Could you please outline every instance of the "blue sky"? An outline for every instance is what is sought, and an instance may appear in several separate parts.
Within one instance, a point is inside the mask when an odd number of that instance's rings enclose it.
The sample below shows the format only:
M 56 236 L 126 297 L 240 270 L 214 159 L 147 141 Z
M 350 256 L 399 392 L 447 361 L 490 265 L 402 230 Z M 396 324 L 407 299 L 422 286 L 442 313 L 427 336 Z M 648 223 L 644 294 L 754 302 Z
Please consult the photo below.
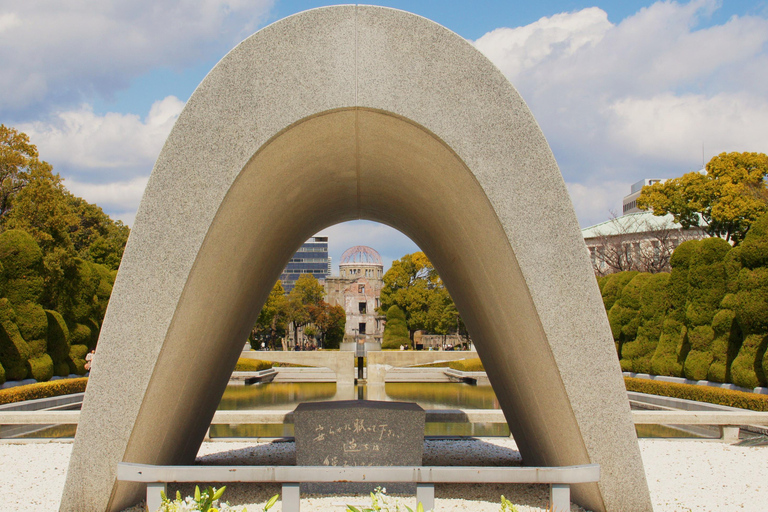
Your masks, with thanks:
M 695 0 L 688 2 L 610 1 L 400 1 L 379 2 L 430 18 L 469 40 L 496 64 L 521 93 L 540 124 L 556 156 L 582 226 L 603 222 L 619 206 L 631 183 L 646 177 L 673 177 L 701 167 L 702 162 L 723 151 L 768 151 L 768 1 L 735 1 Z M 27 131 L 45 159 L 51 162 L 73 192 L 103 207 L 110 214 L 131 224 L 155 158 L 181 109 L 202 78 L 229 49 L 259 28 L 291 14 L 329 3 L 293 0 L 74 0 L 65 2 L 0 0 L 0 122 Z M 334 260 L 350 245 L 369 245 L 380 251 L 386 263 L 416 248 L 407 238 L 383 226 L 357 222 L 328 228 Z

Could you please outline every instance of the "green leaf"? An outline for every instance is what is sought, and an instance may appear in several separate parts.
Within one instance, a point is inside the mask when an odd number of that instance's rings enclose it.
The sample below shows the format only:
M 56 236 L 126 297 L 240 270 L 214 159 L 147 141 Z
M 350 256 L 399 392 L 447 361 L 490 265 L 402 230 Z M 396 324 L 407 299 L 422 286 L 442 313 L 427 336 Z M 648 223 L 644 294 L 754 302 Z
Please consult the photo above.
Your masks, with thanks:
M 194 497 L 195 501 L 199 502 L 201 498 L 201 494 L 199 486 L 196 486 L 195 488 L 195 492 Z
M 347 508 L 348 512 L 360 512 L 360 510 L 355 507 L 351 505 L 347 505 L 348 509 Z
M 417 511 L 415 512 L 424 512 L 424 510 L 423 506 L 421 502 L 420 501 L 417 505 Z
M 217 490 L 214 489 L 213 500 L 216 500 L 220 498 L 223 494 L 226 488 L 226 486 L 224 486 Z
M 274 506 L 278 499 L 279 498 L 279 494 L 275 494 L 275 495 L 271 497 L 267 503 L 265 504 L 264 509 L 265 511 Z
M 180 501 L 182 500 L 181 494 L 180 491 L 177 490 L 176 493 L 176 499 Z

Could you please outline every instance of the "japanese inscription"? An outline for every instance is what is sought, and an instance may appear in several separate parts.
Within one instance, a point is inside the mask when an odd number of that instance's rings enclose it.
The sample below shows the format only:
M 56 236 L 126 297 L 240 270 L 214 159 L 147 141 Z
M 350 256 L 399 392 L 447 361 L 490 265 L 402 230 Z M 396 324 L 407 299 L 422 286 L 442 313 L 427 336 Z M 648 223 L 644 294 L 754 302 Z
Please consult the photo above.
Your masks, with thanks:
M 298 465 L 355 466 L 406 465 L 420 465 L 422 457 L 425 413 L 417 404 L 394 402 L 356 401 L 299 404 L 294 415 L 297 458 Z

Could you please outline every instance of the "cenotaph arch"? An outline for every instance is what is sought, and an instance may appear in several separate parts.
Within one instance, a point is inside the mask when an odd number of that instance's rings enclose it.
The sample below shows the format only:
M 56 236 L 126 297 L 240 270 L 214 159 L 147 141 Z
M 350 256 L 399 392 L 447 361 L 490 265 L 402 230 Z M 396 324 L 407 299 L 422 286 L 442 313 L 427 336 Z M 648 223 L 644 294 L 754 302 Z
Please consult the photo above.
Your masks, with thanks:
M 573 486 L 574 501 L 594 511 L 651 511 L 650 499 L 624 387 L 604 309 L 565 184 L 543 134 L 518 92 L 492 63 L 460 36 L 422 17 L 387 8 L 349 5 L 314 9 L 276 22 L 243 41 L 217 64 L 189 99 L 157 160 L 135 220 L 100 335 L 98 357 L 86 393 L 60 510 L 65 512 L 116 511 L 142 499 L 141 485 L 116 481 L 116 463 L 189 464 L 194 459 L 256 315 L 289 257 L 308 237 L 327 226 L 354 219 L 368 219 L 393 226 L 413 239 L 436 265 L 467 324 L 526 464 L 551 466 L 600 463 L 600 482 Z

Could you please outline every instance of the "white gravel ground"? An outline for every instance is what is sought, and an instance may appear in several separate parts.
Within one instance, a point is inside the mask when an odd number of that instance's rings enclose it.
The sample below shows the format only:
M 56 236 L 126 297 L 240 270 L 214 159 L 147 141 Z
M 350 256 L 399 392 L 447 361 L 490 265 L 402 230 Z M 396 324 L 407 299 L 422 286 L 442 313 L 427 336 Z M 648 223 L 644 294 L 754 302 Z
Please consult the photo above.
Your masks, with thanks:
M 768 446 L 750 447 L 725 444 L 717 441 L 669 440 L 640 439 L 640 444 L 655 512 L 743 511 L 748 512 L 768 512 Z M 24 444 L 0 443 L 0 488 L 2 492 L 0 507 L 1 511 L 57 512 L 72 444 L 51 442 Z M 548 490 L 546 485 L 436 485 L 436 510 L 443 512 L 473 511 L 484 512 L 499 512 L 499 496 L 503 494 L 519 507 L 520 512 L 546 510 Z M 424 463 L 434 465 L 495 465 L 519 463 L 520 458 L 512 439 L 487 438 L 478 440 L 452 441 L 428 441 L 425 446 Z M 200 449 L 199 460 L 206 464 L 291 464 L 295 462 L 293 443 L 252 444 L 250 443 L 205 443 Z M 232 505 L 247 506 L 253 512 L 260 509 L 265 501 L 280 490 L 278 485 L 231 484 L 227 488 L 225 497 Z M 302 496 L 303 512 L 324 511 L 345 511 L 344 503 L 369 504 L 368 500 L 359 497 L 321 496 Z M 193 492 L 193 486 L 183 486 L 179 488 L 184 495 Z M 413 497 L 403 497 L 402 501 L 411 507 L 415 505 Z M 270 511 L 281 512 L 280 502 Z M 571 512 L 584 510 L 574 505 Z M 143 511 L 136 506 L 131 512 Z M 175 493 L 176 487 L 169 487 L 169 491 Z

